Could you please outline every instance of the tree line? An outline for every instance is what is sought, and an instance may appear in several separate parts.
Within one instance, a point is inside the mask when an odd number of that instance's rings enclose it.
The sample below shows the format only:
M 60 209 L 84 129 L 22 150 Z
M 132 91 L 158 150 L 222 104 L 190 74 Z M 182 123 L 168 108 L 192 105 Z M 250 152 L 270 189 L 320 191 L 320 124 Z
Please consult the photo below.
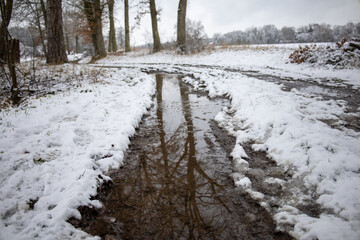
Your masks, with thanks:
M 210 41 L 217 45 L 226 44 L 265 44 L 288 43 L 300 43 L 323 42 L 337 42 L 343 39 L 360 38 L 360 23 L 354 23 L 350 22 L 349 24 L 343 25 L 332 26 L 328 24 L 311 24 L 297 28 L 293 27 L 284 27 L 280 29 L 273 25 L 266 25 L 262 27 L 255 27 L 249 28 L 244 31 L 235 31 L 224 34 L 215 33 Z
M 29 31 L 23 32 L 24 27 L 19 27 L 14 29 L 13 33 L 21 35 L 28 33 L 31 36 L 25 42 L 30 43 L 33 47 L 33 52 L 37 51 L 36 46 L 41 45 L 42 51 L 48 64 L 59 64 L 68 62 L 67 55 L 70 51 L 70 38 L 75 38 L 75 52 L 80 51 L 81 45 L 80 41 L 85 43 L 91 41 L 94 59 L 101 58 L 107 56 L 103 32 L 103 19 L 107 13 L 109 20 L 109 28 L 108 51 L 113 52 L 117 51 L 116 37 L 114 19 L 114 8 L 115 0 L 6 0 L 0 0 L 0 11 L 1 15 L 0 32 L 0 66 L 2 70 L 1 76 L 11 83 L 12 100 L 16 102 L 18 92 L 14 44 L 13 37 L 9 28 L 10 22 L 23 23 Z M 177 47 L 180 53 L 186 53 L 186 16 L 187 0 L 179 0 L 178 10 L 177 35 Z M 161 51 L 161 45 L 157 23 L 159 12 L 156 7 L 155 0 L 138 0 L 138 6 L 147 6 L 151 17 L 153 38 L 153 52 Z M 124 43 L 126 52 L 131 51 L 130 44 L 129 7 L 129 0 L 120 0 L 124 5 L 124 16 L 125 36 Z
M 91 42 L 92 55 L 96 57 L 105 57 L 108 52 L 113 52 L 117 51 L 117 37 L 114 19 L 114 10 L 115 0 L 1 0 L 3 6 L 8 6 L 12 13 L 11 20 L 17 23 L 24 23 L 7 30 L 9 34 L 21 39 L 22 44 L 26 46 L 41 46 L 40 48 L 32 50 L 37 53 L 42 52 L 45 56 L 48 63 L 55 63 L 66 62 L 63 49 L 68 52 L 81 52 Z M 156 52 L 162 49 L 158 28 L 158 24 L 159 12 L 156 6 L 155 0 L 133 0 L 133 7 L 149 9 L 144 13 L 149 13 L 151 17 L 152 32 L 153 40 L 153 51 Z M 186 36 L 185 32 L 187 0 L 179 0 L 177 43 L 180 52 L 185 52 Z M 124 8 L 124 28 L 120 27 L 119 38 L 120 42 L 124 47 L 126 52 L 131 51 L 130 42 L 129 9 L 129 0 L 117 0 L 118 4 L 123 4 Z M 108 46 L 107 51 L 105 45 L 103 31 L 104 20 L 109 23 Z M 52 51 L 55 43 L 63 53 L 57 52 L 62 58 L 55 61 L 51 60 Z

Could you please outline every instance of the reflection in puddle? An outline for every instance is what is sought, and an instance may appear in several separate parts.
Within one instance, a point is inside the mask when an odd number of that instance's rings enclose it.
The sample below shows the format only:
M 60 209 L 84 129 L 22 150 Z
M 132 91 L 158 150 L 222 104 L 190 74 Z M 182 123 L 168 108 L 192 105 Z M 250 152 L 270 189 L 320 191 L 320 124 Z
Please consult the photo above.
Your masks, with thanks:
M 121 210 L 116 218 L 123 223 L 127 232 L 125 236 L 137 237 L 152 236 L 163 239 L 180 238 L 188 238 L 192 239 L 207 236 L 221 236 L 226 228 L 230 219 L 225 219 L 230 211 L 227 203 L 222 201 L 219 192 L 224 191 L 224 183 L 227 179 L 221 171 L 229 173 L 231 169 L 229 163 L 222 167 L 221 161 L 229 161 L 221 148 L 217 146 L 214 138 L 211 134 L 208 121 L 220 111 L 224 101 L 209 101 L 207 98 L 189 94 L 187 88 L 175 77 L 163 79 L 162 75 L 157 75 L 157 99 L 156 120 L 158 136 L 155 136 L 148 151 L 142 151 L 133 169 L 134 173 L 128 174 L 119 180 L 120 185 L 115 197 Z M 209 147 L 206 141 L 212 142 L 214 146 Z
M 88 223 L 84 230 L 94 235 L 130 239 L 284 239 L 282 235 L 273 233 L 275 226 L 266 211 L 260 207 L 239 190 L 235 189 L 229 176 L 232 172 L 230 161 L 211 130 L 209 123 L 228 101 L 221 99 L 211 101 L 205 97 L 190 93 L 187 87 L 176 76 L 168 76 L 156 75 L 157 103 L 150 115 L 145 119 L 136 135 L 132 138 L 130 147 L 126 154 L 125 166 L 113 174 L 114 185 L 100 198 L 104 205 L 103 209 L 93 222 Z

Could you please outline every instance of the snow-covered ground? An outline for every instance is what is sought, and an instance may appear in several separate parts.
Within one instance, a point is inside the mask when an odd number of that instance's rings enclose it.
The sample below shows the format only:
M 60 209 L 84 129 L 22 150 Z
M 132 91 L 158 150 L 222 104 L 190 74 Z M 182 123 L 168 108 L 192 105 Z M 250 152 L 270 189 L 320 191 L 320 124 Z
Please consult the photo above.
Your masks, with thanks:
M 225 107 L 215 118 L 218 123 L 236 137 L 236 145 L 233 151 L 234 179 L 237 186 L 243 188 L 262 205 L 272 213 L 280 229 L 290 230 L 290 234 L 297 239 L 360 239 L 360 133 L 344 127 L 340 116 L 347 115 L 347 103 L 339 100 L 329 100 L 293 89 L 289 92 L 283 91 L 280 85 L 244 75 L 242 71 L 254 71 L 258 73 L 334 86 L 353 85 L 354 94 L 359 94 L 360 80 L 360 69 L 339 70 L 307 64 L 290 64 L 288 57 L 292 51 L 292 47 L 279 45 L 274 47 L 260 46 L 219 49 L 213 52 L 187 56 L 178 56 L 169 51 L 152 55 L 134 54 L 127 56 L 110 56 L 97 63 L 103 66 L 126 66 L 120 70 L 116 68 L 106 69 L 102 77 L 106 82 L 84 84 L 80 87 L 41 98 L 31 99 L 19 107 L 0 112 L 0 159 L 1 163 L 0 186 L 0 239 L 75 239 L 91 237 L 66 222 L 69 217 L 81 218 L 77 209 L 80 205 L 100 206 L 99 202 L 89 199 L 96 194 L 96 189 L 106 178 L 106 171 L 111 167 L 119 167 L 122 163 L 123 153 L 129 142 L 128 137 L 135 132 L 135 128 L 151 103 L 151 97 L 155 90 L 154 78 L 141 72 L 140 69 L 176 72 L 188 75 L 184 80 L 200 90 L 204 86 L 210 97 L 227 96 L 231 99 L 231 107 Z M 268 177 L 264 182 L 278 185 L 290 194 L 273 198 L 252 189 L 251 180 L 245 176 L 249 169 L 248 158 L 241 144 L 253 142 L 252 149 L 263 151 L 293 177 L 289 181 Z M 311 216 L 296 207 L 313 200 L 322 208 L 320 216 Z M 333 128 L 326 124 L 328 120 L 338 127 Z M 277 202 L 278 208 L 272 208 L 270 202 Z M 360 106 L 357 112 L 351 114 L 359 116 Z
M 217 66 L 223 68 L 230 68 L 245 71 L 257 71 L 263 74 L 268 74 L 281 77 L 287 77 L 297 79 L 314 81 L 337 85 L 341 81 L 352 84 L 356 88 L 360 88 L 360 69 L 344 69 L 335 71 L 331 66 L 321 67 L 323 66 L 314 66 L 310 64 L 290 64 L 289 56 L 296 48 L 295 44 L 277 45 L 256 45 L 232 47 L 220 49 L 211 52 L 185 56 L 174 55 L 173 52 L 163 52 L 151 55 L 147 55 L 143 52 L 129 54 L 130 58 L 128 56 L 120 57 L 111 56 L 105 59 L 98 61 L 98 65 L 134 65 L 134 63 L 151 64 L 167 64 L 171 66 L 178 64 Z
M 106 70 L 105 77 L 105 82 L 95 84 L 83 83 L 83 87 L 77 88 L 45 97 L 31 99 L 18 108 L 13 108 L 0 112 L 0 159 L 1 163 L 0 186 L 0 239 L 77 239 L 88 236 L 84 232 L 77 230 L 65 220 L 71 217 L 81 218 L 77 208 L 81 205 L 100 206 L 99 202 L 90 200 L 90 196 L 96 196 L 97 187 L 107 178 L 104 174 L 110 167 L 117 168 L 122 164 L 123 154 L 129 143 L 129 136 L 133 134 L 142 116 L 150 106 L 152 96 L 155 90 L 153 77 L 135 70 L 114 70 Z
M 249 46 L 227 49 L 219 49 L 213 52 L 187 56 L 178 56 L 167 52 L 144 56 L 133 54 L 127 57 L 115 58 L 110 57 L 98 62 L 99 65 L 137 67 L 150 70 L 158 70 L 193 75 L 184 79 L 196 88 L 205 85 L 210 97 L 227 96 L 231 99 L 231 108 L 226 108 L 215 117 L 218 123 L 236 137 L 237 143 L 233 152 L 235 173 L 234 178 L 236 185 L 243 187 L 268 210 L 273 213 L 279 229 L 287 229 L 296 239 L 360 239 L 360 133 L 344 127 L 340 117 L 347 114 L 347 102 L 340 100 L 326 100 L 319 96 L 299 91 L 295 89 L 289 92 L 283 91 L 282 86 L 242 74 L 250 71 L 289 79 L 314 82 L 324 86 L 352 86 L 354 95 L 360 95 L 360 69 L 334 69 L 328 66 L 315 66 L 308 64 L 290 64 L 288 58 L 296 46 L 277 45 L 275 46 Z M 280 179 L 263 179 L 270 184 L 277 184 L 291 195 L 270 198 L 251 189 L 251 179 L 245 177 L 249 169 L 246 154 L 241 144 L 253 141 L 252 149 L 266 152 L 268 157 L 274 160 L 287 172 L 291 172 L 293 178 L 286 182 Z M 312 201 L 318 203 L 322 211 L 319 216 L 310 216 L 296 207 Z M 268 205 L 275 202 L 280 207 L 273 209 Z M 360 105 L 358 111 L 349 115 L 360 117 Z M 326 122 L 334 122 L 337 128 L 330 127 Z
M 199 81 L 206 84 L 210 97 L 228 95 L 231 99 L 231 108 L 226 108 L 216 116 L 215 120 L 237 138 L 237 143 L 232 154 L 234 158 L 234 168 L 239 173 L 234 176 L 236 184 L 246 188 L 249 193 L 257 198 L 263 206 L 275 213 L 275 219 L 279 225 L 279 229 L 285 229 L 289 223 L 295 227 L 290 233 L 296 238 L 303 239 L 360 239 L 360 178 L 359 174 L 360 164 L 360 133 L 344 128 L 340 130 L 332 128 L 325 123 L 326 120 L 341 121 L 338 116 L 345 113 L 346 104 L 340 101 L 315 99 L 308 94 L 294 90 L 290 92 L 284 92 L 279 85 L 233 73 L 205 71 L 197 76 L 198 80 L 187 78 L 188 82 L 196 86 Z M 274 160 L 286 171 L 290 171 L 293 175 L 291 180 L 285 182 L 281 179 L 263 179 L 271 184 L 277 184 L 288 192 L 293 192 L 290 197 L 267 198 L 261 193 L 254 192 L 249 185 L 246 174 L 249 170 L 246 153 L 241 146 L 248 142 L 254 142 L 252 149 L 265 151 L 270 158 Z M 308 216 L 295 207 L 313 199 L 322 206 L 322 213 L 319 218 Z M 269 203 L 277 202 L 279 209 L 270 209 Z

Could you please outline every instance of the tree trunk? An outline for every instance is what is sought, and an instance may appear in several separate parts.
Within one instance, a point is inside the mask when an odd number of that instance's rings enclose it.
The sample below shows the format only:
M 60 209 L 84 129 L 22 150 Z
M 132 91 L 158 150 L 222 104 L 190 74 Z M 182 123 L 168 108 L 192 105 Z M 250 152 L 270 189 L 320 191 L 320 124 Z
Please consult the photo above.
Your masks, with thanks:
M 178 50 L 182 53 L 186 53 L 186 16 L 187 0 L 180 0 L 179 2 L 178 9 L 177 28 L 177 46 Z
M 130 44 L 130 39 L 129 22 L 129 9 L 128 0 L 124 0 L 124 2 L 125 8 L 124 6 L 125 11 L 124 16 L 125 14 L 125 52 L 129 52 L 131 51 Z
M 9 50 L 8 45 L 8 29 L 7 29 L 10 22 L 11 16 L 12 15 L 13 1 L 11 0 L 6 1 L 0 0 L 1 19 L 0 32 L 0 56 L 1 60 L 0 60 L 2 64 L 7 62 L 6 58 Z
M 45 30 L 47 27 L 47 17 L 46 6 L 44 2 L 44 0 L 41 0 L 40 5 L 41 3 L 41 10 L 43 14 L 45 25 Z
M 11 80 L 12 78 L 12 91 L 18 88 L 16 72 L 15 65 L 15 54 L 14 50 L 15 45 L 15 41 L 16 40 L 12 39 L 8 42 L 10 43 L 9 46 L 8 60 L 8 64 Z
M 109 46 L 108 51 L 111 52 L 116 52 L 117 50 L 116 36 L 115 29 L 114 19 L 113 15 L 114 7 L 114 0 L 110 0 L 108 1 L 109 13 L 110 30 L 109 33 Z
M 61 0 L 48 0 L 46 5 L 47 13 L 47 35 L 48 39 L 47 43 L 48 49 L 48 56 L 47 63 L 53 63 L 57 64 L 67 62 L 67 57 L 65 49 L 63 29 L 62 12 L 62 5 Z
M 69 36 L 70 35 L 66 34 L 66 46 L 67 52 L 69 55 L 71 51 L 70 48 L 70 43 Z
M 156 9 L 155 0 L 149 0 L 150 6 L 150 10 L 152 26 L 153 40 L 153 51 L 154 53 L 160 51 L 161 49 L 161 44 L 158 30 L 157 17 L 158 14 Z
M 16 104 L 19 102 L 18 91 L 18 86 L 16 73 L 15 62 L 15 56 L 14 47 L 15 41 L 11 39 L 8 30 L 8 26 L 10 22 L 12 14 L 13 4 L 13 0 L 8 0 L 5 2 L 4 0 L 0 0 L 1 21 L 0 30 L 0 57 L 1 59 L 0 64 L 7 64 L 9 70 L 11 81 L 11 99 L 14 104 Z
M 46 43 L 45 45 L 45 40 L 44 33 L 41 27 L 40 20 L 40 16 L 37 15 L 36 17 L 37 19 L 36 18 L 36 23 L 39 33 L 41 44 L 42 45 L 44 54 L 46 59 L 48 59 L 47 48 Z M 46 32 L 46 29 L 45 30 Z
M 78 53 L 79 53 L 79 39 L 78 35 L 76 35 L 75 40 L 75 52 Z
M 35 8 L 33 7 L 33 3 L 29 2 L 27 6 L 27 7 L 31 8 L 31 10 L 34 14 L 35 15 L 35 19 L 36 27 L 38 28 L 39 34 L 40 39 L 44 54 L 46 59 L 48 59 L 47 50 L 47 48 L 45 40 L 46 39 L 45 34 L 47 27 L 47 17 L 46 8 L 45 4 L 43 0 L 40 1 L 40 6 L 42 14 L 42 16 L 38 7 L 38 3 L 35 3 Z M 45 27 L 45 33 L 43 30 L 41 26 L 41 17 L 45 18 L 44 19 Z
M 89 24 L 90 29 L 92 33 L 92 40 L 95 51 L 95 56 L 98 57 L 106 57 L 106 53 L 104 41 L 102 31 L 102 21 L 101 17 L 102 15 L 102 11 L 100 3 L 100 0 L 83 0 L 85 14 Z
M 122 27 L 120 27 L 119 32 L 118 38 L 120 46 L 120 48 L 124 48 L 124 28 Z

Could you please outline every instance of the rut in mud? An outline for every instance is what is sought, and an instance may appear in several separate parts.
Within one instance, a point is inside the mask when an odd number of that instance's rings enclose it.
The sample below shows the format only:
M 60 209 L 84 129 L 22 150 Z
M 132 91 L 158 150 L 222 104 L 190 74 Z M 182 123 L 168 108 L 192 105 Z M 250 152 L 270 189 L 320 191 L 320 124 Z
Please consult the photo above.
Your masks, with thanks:
M 235 140 L 218 129 L 214 130 L 215 124 L 211 120 L 229 102 L 225 99 L 210 100 L 205 96 L 194 93 L 184 84 L 178 76 L 156 74 L 156 81 L 157 94 L 155 104 L 149 115 L 145 117 L 134 137 L 125 156 L 125 163 L 122 168 L 111 173 L 112 183 L 110 187 L 104 188 L 98 193 L 98 198 L 105 205 L 99 210 L 80 208 L 83 217 L 82 221 L 71 219 L 71 223 L 89 233 L 107 239 L 292 239 L 289 235 L 275 231 L 275 225 L 269 213 L 252 199 L 241 188 L 235 188 L 231 177 L 232 169 L 229 154 L 233 147 Z

